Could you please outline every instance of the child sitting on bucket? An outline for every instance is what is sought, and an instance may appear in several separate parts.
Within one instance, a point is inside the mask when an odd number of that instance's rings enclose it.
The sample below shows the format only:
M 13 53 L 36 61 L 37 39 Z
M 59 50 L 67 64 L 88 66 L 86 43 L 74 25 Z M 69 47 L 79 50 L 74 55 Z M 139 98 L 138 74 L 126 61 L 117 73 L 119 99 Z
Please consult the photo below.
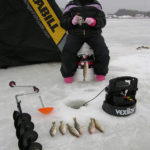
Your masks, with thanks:
M 96 75 L 96 79 L 97 81 L 101 81 L 105 80 L 105 77 L 108 71 L 108 66 L 110 57 L 109 56 L 109 51 L 101 34 L 102 30 L 101 30 L 106 24 L 106 19 L 100 3 L 96 0 L 72 0 L 66 5 L 61 22 L 61 26 L 68 31 L 68 34 L 67 39 L 62 52 L 61 61 L 62 61 L 61 66 L 61 70 L 60 68 L 65 83 L 72 83 L 73 81 L 73 77 L 76 71 L 77 67 L 77 54 L 85 41 L 93 50 L 94 54 L 94 72 Z

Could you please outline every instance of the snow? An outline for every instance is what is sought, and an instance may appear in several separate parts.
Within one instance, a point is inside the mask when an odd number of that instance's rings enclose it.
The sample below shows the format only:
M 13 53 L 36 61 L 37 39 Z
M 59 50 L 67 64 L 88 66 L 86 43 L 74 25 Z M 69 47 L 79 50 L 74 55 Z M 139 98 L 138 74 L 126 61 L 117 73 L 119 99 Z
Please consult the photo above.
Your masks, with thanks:
M 35 126 L 35 130 L 39 135 L 37 142 L 41 143 L 43 147 L 43 150 L 47 150 L 51 149 L 56 150 L 92 150 L 90 149 L 99 150 L 143 150 L 148 150 L 150 146 L 150 99 L 149 101 L 150 93 L 149 91 L 150 87 L 150 49 L 135 50 L 139 46 L 150 46 L 150 19 L 124 19 L 126 20 L 118 19 L 109 19 L 107 25 L 103 31 L 103 35 L 109 48 L 111 58 L 109 68 L 109 72 L 106 78 L 106 80 L 100 83 L 95 81 L 82 82 L 76 81 L 69 85 L 64 84 L 61 75 L 59 71 L 60 63 L 49 63 L 26 66 L 16 67 L 5 69 L 0 69 L 0 94 L 1 92 L 0 111 L 1 116 L 0 119 L 0 140 L 1 150 L 8 150 L 11 146 L 11 150 L 18 150 L 18 140 L 16 137 L 16 132 L 12 115 L 14 110 L 17 110 L 15 95 L 24 92 L 30 92 L 32 88 L 10 88 L 8 85 L 9 81 L 14 80 L 17 85 L 35 85 L 40 89 L 40 93 L 38 94 L 20 97 L 21 101 L 22 111 L 31 114 Z M 86 106 L 79 109 L 74 109 L 68 106 L 72 102 L 87 101 L 97 95 L 102 89 L 108 85 L 110 79 L 121 76 L 127 76 L 137 77 L 139 81 L 138 84 L 136 113 L 126 117 L 114 117 L 104 112 L 101 107 L 105 97 L 105 91 L 93 101 Z M 66 123 L 73 125 L 73 117 L 77 116 L 77 120 L 84 128 L 83 135 L 79 138 L 74 137 L 68 132 L 63 137 L 58 131 L 55 137 L 52 138 L 49 134 L 49 132 L 52 121 L 56 121 L 57 127 L 62 119 Z M 87 132 L 87 128 L 91 117 L 95 118 L 100 122 L 104 129 L 104 135 L 97 130 L 92 136 Z M 39 100 L 38 95 L 41 96 L 46 107 L 55 107 L 52 113 L 48 115 L 44 115 L 38 112 L 37 109 L 42 107 Z

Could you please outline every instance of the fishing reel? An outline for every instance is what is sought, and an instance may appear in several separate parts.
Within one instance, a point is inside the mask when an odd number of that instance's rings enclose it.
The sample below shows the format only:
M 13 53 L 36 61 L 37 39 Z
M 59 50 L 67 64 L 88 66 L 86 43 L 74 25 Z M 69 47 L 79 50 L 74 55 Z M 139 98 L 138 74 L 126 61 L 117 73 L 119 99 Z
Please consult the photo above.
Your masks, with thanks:
M 119 116 L 127 116 L 135 112 L 136 108 L 136 97 L 135 99 L 136 92 L 138 89 L 137 87 L 138 79 L 134 77 L 126 76 L 122 76 L 124 77 L 120 77 L 112 79 L 109 81 L 109 85 L 105 88 L 106 93 L 105 100 L 102 107 L 104 111 L 112 115 Z

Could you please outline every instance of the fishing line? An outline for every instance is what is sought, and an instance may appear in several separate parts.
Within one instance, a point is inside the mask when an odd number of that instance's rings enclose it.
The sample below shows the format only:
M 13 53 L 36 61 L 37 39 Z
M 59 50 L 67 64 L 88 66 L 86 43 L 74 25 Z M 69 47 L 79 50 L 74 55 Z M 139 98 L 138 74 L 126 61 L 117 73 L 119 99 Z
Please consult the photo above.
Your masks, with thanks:
M 105 89 L 106 87 L 104 89 L 99 92 L 96 96 L 83 104 L 84 107 L 87 103 L 88 103 L 92 101 L 98 97 Z

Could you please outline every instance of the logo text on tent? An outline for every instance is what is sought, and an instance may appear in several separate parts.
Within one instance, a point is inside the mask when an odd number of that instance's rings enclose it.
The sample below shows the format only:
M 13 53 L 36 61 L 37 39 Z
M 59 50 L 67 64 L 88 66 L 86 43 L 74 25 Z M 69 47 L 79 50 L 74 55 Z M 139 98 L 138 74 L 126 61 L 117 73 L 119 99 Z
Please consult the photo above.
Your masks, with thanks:
M 45 20 L 52 31 L 53 32 L 55 32 L 55 28 L 59 27 L 58 26 L 58 25 L 55 21 L 54 17 L 52 15 L 49 10 L 44 3 L 43 0 L 33 0 L 34 3 L 38 5 L 38 9 L 43 17 L 44 17 L 44 21 Z
M 56 5 L 55 1 L 51 1 L 51 2 L 47 0 L 28 0 L 29 4 L 32 8 L 30 9 L 33 9 L 33 12 L 31 11 L 34 15 L 34 12 L 36 17 L 37 15 L 37 20 L 41 23 L 44 28 L 41 29 L 43 29 L 48 33 L 50 37 L 54 42 L 56 45 L 59 44 L 66 33 L 66 30 L 62 28 L 60 24 L 60 20 L 57 16 L 56 13 L 57 9 L 57 5 Z M 53 5 L 53 9 L 52 7 L 51 5 Z

